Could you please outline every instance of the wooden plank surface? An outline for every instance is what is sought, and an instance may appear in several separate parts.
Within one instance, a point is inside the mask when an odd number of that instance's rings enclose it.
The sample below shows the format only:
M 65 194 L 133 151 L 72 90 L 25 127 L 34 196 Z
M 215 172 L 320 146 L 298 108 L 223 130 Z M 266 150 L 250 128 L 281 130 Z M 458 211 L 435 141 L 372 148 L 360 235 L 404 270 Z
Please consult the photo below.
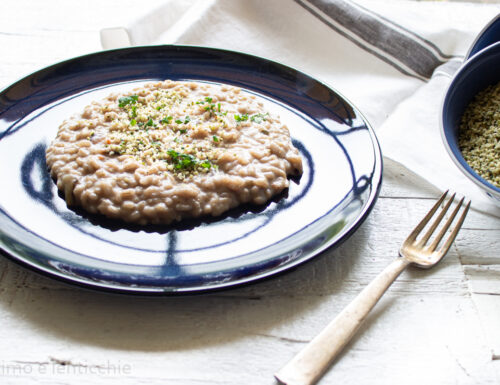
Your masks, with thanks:
M 193 384 L 275 384 L 272 375 L 313 337 L 379 272 L 395 257 L 400 244 L 414 224 L 429 208 L 440 193 L 416 176 L 387 161 L 381 195 L 371 215 L 358 231 L 338 249 L 331 250 L 294 271 L 254 285 L 209 295 L 183 298 L 141 298 L 107 294 L 79 289 L 41 276 L 23 268 L 4 258 L 0 258 L 0 383 L 5 384 Z M 500 312 L 500 257 L 498 253 L 499 219 L 472 212 L 454 246 L 444 261 L 431 271 L 408 269 L 384 297 L 359 333 L 321 383 L 341 384 L 498 384 L 500 379 Z M 3 0 L 0 15 L 0 43 L 4 50 L 0 62 L 0 84 L 6 85 L 36 69 L 67 58 L 100 49 L 98 34 L 100 28 L 122 24 L 142 11 L 144 3 L 130 0 L 86 1 Z
M 404 198 L 397 185 L 411 186 L 411 178 L 387 173 L 382 195 L 372 214 L 356 234 L 338 249 L 327 253 L 291 273 L 255 285 L 205 296 L 178 299 L 134 298 L 98 293 L 74 288 L 30 272 L 4 259 L 0 259 L 0 321 L 3 327 L 0 332 L 3 348 L 0 353 L 1 373 L 9 383 L 48 382 L 55 379 L 61 383 L 97 383 L 114 381 L 122 383 L 171 383 L 192 384 L 273 383 L 272 373 L 289 359 L 353 298 L 394 256 L 400 242 L 413 224 L 401 225 L 400 217 L 421 216 L 431 204 L 432 189 L 414 189 L 411 198 Z M 410 270 L 404 273 L 383 299 L 353 342 L 325 379 L 323 383 L 382 384 L 399 381 L 406 384 L 421 383 L 497 383 L 498 364 L 484 335 L 475 303 L 471 299 L 468 281 L 456 249 L 433 271 Z

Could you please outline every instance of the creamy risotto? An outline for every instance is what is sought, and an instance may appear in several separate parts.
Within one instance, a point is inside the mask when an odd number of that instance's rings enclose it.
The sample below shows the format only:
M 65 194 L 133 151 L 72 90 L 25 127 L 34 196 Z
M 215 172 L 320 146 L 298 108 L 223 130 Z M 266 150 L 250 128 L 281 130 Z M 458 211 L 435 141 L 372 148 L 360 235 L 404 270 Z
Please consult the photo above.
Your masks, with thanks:
M 68 205 L 78 205 L 93 213 L 100 213 L 106 216 L 140 224 L 166 224 L 186 218 L 207 215 L 218 216 L 227 210 L 244 203 L 262 204 L 289 186 L 288 175 L 302 173 L 302 163 L 298 150 L 292 145 L 288 129 L 279 119 L 268 112 L 256 97 L 235 87 L 191 82 L 167 81 L 147 84 L 126 94 L 112 94 L 102 101 L 90 103 L 81 113 L 62 122 L 55 139 L 48 148 L 46 154 L 47 163 L 59 189 L 63 191 Z

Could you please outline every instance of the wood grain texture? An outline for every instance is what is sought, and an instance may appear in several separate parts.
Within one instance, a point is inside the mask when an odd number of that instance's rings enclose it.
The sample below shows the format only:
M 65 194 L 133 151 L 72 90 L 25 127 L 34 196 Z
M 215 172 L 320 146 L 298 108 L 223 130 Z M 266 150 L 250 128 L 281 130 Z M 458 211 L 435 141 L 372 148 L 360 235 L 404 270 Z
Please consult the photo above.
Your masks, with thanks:
M 416 176 L 392 163 L 386 162 L 381 195 L 371 215 L 356 233 L 339 248 L 327 251 L 312 261 L 286 274 L 249 286 L 202 296 L 179 298 L 141 298 L 107 294 L 80 289 L 40 276 L 0 256 L 0 384 L 162 384 L 275 384 L 272 374 L 289 360 L 352 300 L 396 255 L 401 242 L 440 193 Z M 500 380 L 499 288 L 500 259 L 498 254 L 499 220 L 472 211 L 449 254 L 434 270 L 426 271 L 409 268 L 400 276 L 373 311 L 320 384 L 498 384 Z M 5 86 L 34 70 L 61 60 L 100 49 L 98 33 L 99 28 L 122 25 L 142 11 L 145 3 L 128 0 L 87 1 L 29 0 L 2 0 L 0 16 L 0 43 L 4 49 L 0 61 L 0 84 Z M 154 6 L 162 1 L 156 0 L 148 3 Z
M 312 385 L 318 382 L 324 373 L 342 350 L 350 341 L 381 297 L 394 281 L 411 262 L 403 258 L 396 258 L 378 275 L 316 336 L 290 361 L 274 375 L 280 383 L 288 385 Z

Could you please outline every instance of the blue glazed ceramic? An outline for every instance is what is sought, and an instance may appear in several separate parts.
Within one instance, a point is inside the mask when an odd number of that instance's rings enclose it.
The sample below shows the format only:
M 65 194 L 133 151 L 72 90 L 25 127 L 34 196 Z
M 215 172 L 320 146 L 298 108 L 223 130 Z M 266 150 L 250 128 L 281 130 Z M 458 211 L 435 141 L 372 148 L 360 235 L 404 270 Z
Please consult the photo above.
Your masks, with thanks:
M 484 49 L 479 53 L 467 61 L 455 75 L 448 89 L 443 102 L 441 122 L 441 131 L 444 142 L 452 159 L 462 172 L 477 185 L 496 203 L 500 205 L 500 189 L 479 176 L 467 163 L 463 157 L 458 146 L 458 133 L 461 117 L 466 107 L 477 93 L 489 86 L 500 82 L 500 42 L 498 42 Z
M 339 244 L 355 231 L 367 216 L 375 202 L 381 185 L 382 165 L 381 154 L 374 132 L 356 108 L 328 86 L 301 72 L 278 63 L 241 53 L 199 47 L 177 46 L 148 46 L 106 51 L 69 60 L 41 70 L 0 91 L 0 177 L 3 182 L 0 191 L 0 247 L 7 256 L 42 273 L 87 287 L 128 293 L 159 294 L 198 293 L 252 282 L 290 269 Z M 294 142 L 303 157 L 304 174 L 292 180 L 289 189 L 265 205 L 240 207 L 218 218 L 201 218 L 167 226 L 134 226 L 67 208 L 47 170 L 44 153 L 63 119 L 82 110 L 85 105 L 114 91 L 128 90 L 150 80 L 189 80 L 236 85 L 261 99 L 267 108 L 280 115 L 289 128 Z
M 465 60 L 467 60 L 480 51 L 485 48 L 499 41 L 500 41 L 500 13 L 488 23 L 478 35 L 475 40 L 472 44 L 466 56 Z

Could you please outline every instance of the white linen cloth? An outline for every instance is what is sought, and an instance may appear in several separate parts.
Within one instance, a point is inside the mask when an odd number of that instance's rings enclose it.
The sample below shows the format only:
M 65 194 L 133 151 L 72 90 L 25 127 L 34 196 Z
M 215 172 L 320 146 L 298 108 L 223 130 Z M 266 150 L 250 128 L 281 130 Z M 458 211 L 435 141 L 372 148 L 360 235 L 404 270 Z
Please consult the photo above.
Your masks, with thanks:
M 133 45 L 166 44 L 181 44 L 207 46 L 245 52 L 280 62 L 302 71 L 326 83 L 349 100 L 363 113 L 374 128 L 380 141 L 384 157 L 394 160 L 421 176 L 440 189 L 451 189 L 472 199 L 474 208 L 500 217 L 500 208 L 495 205 L 471 182 L 459 171 L 449 157 L 441 140 L 439 128 L 439 113 L 443 97 L 454 71 L 458 69 L 473 40 L 486 24 L 500 12 L 500 4 L 476 4 L 426 1 L 347 0 L 167 0 L 161 6 L 127 22 L 123 27 L 109 28 L 101 31 L 101 41 L 104 49 Z

